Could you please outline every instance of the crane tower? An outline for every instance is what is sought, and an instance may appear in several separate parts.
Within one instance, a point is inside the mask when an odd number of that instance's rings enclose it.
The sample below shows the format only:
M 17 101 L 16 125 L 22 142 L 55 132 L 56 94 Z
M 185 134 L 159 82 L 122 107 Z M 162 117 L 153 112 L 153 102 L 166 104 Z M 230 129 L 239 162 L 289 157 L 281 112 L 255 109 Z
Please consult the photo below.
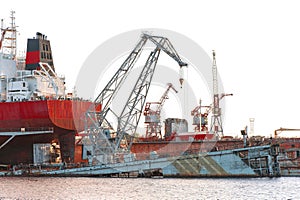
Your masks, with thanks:
M 213 51 L 213 63 L 212 67 L 213 83 L 213 103 L 212 107 L 211 126 L 210 131 L 214 133 L 216 137 L 222 137 L 223 135 L 223 131 L 221 113 L 221 109 L 219 104 L 220 98 L 220 97 L 218 89 L 218 82 L 217 71 L 216 58 L 216 54 L 214 50 Z
M 208 130 L 208 115 L 211 114 L 210 134 L 211 133 L 212 133 L 218 138 L 223 136 L 223 132 L 221 114 L 221 109 L 219 103 L 225 96 L 231 96 L 234 94 L 227 94 L 223 93 L 219 94 L 218 87 L 217 69 L 216 60 L 216 55 L 214 50 L 213 53 L 213 63 L 212 67 L 213 83 L 213 103 L 212 103 L 208 106 L 204 106 L 203 107 L 201 99 L 199 105 L 194 108 L 191 112 L 191 114 L 193 117 L 193 125 L 195 125 L 195 132 L 207 132 Z M 205 108 L 205 112 L 204 110 L 203 114 L 201 108 Z

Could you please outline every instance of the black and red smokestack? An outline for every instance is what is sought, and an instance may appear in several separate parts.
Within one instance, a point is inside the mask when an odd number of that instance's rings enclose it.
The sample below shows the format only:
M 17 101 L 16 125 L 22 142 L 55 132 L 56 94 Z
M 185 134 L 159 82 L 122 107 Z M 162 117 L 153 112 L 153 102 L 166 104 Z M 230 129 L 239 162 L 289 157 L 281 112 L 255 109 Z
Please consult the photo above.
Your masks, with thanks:
M 53 61 L 52 53 L 51 49 L 50 42 L 45 35 L 38 32 L 37 31 L 36 36 L 36 37 L 32 39 L 28 39 L 27 44 L 26 62 L 26 66 L 25 69 L 28 70 L 37 70 L 39 67 L 39 62 L 48 63 L 52 68 L 55 72 Z

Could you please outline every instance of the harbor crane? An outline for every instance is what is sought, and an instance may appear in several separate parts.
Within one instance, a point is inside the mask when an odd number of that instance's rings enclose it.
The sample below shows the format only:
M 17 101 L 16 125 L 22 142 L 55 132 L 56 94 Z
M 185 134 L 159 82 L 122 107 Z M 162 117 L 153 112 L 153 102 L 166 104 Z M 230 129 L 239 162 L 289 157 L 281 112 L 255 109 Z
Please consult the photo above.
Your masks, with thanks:
M 120 67 L 94 101 L 94 105 L 87 110 L 86 115 L 86 126 L 85 131 L 89 138 L 84 145 L 91 146 L 90 153 L 95 157 L 103 155 L 114 154 L 120 151 L 124 151 L 129 150 L 132 142 L 132 136 L 135 134 L 148 92 L 160 53 L 163 51 L 177 62 L 180 68 L 188 65 L 182 60 L 167 37 L 155 36 L 144 33 L 142 33 L 141 37 L 134 49 L 132 51 Z M 140 56 L 143 49 L 147 41 L 152 42 L 155 46 L 154 50 L 152 50 L 132 89 L 120 115 L 116 113 L 111 106 L 112 102 L 120 88 Z M 115 131 L 107 118 L 108 114 L 114 115 L 117 119 L 117 127 Z M 113 129 L 115 132 L 115 137 L 110 138 Z M 128 149 L 121 149 L 120 146 L 124 146 L 124 142 Z
M 217 138 L 222 137 L 223 137 L 223 132 L 222 119 L 221 114 L 222 116 L 221 109 L 219 103 L 222 98 L 226 96 L 231 96 L 234 94 L 219 94 L 218 87 L 217 69 L 216 60 L 216 54 L 214 50 L 213 51 L 213 63 L 212 67 L 213 81 L 213 102 L 211 110 L 212 110 L 211 123 L 210 132 L 213 132 Z
M 173 86 L 171 83 L 167 83 L 168 86 L 166 90 L 158 102 L 146 102 L 146 105 L 144 111 L 145 120 L 146 128 L 146 138 L 151 138 L 162 139 L 161 128 L 161 119 L 160 117 L 161 111 L 166 100 L 166 99 L 170 98 L 168 96 L 168 94 L 171 89 L 175 92 L 178 93 L 178 92 Z
M 218 90 L 218 86 L 217 69 L 216 60 L 215 55 L 216 57 L 215 51 L 213 51 L 213 64 L 212 68 L 213 80 L 213 103 L 212 103 L 208 106 L 203 106 L 202 104 L 202 100 L 200 100 L 199 105 L 194 108 L 191 112 L 191 114 L 193 117 L 193 125 L 195 125 L 195 132 L 204 131 L 208 131 L 208 116 L 212 111 L 210 132 L 213 132 L 217 137 L 221 137 L 223 136 L 223 132 L 221 114 L 221 109 L 219 105 L 220 100 L 221 100 L 226 96 L 231 96 L 234 94 L 227 94 L 223 93 L 219 94 Z M 205 108 L 205 110 L 202 114 L 201 108 Z
M 208 131 L 208 116 L 210 113 L 213 107 L 213 103 L 212 103 L 208 106 L 206 106 L 202 105 L 202 101 L 200 98 L 199 105 L 194 108 L 191 112 L 191 116 L 193 116 L 193 125 L 195 125 L 195 132 L 204 131 Z M 226 96 L 231 96 L 234 94 L 228 94 L 222 93 L 220 96 L 219 100 L 221 100 Z M 205 110 L 202 114 L 202 108 L 206 109 Z
M 279 127 L 281 128 L 275 130 L 274 133 L 274 138 L 278 138 L 278 136 L 281 132 L 286 131 L 300 131 L 300 129 L 296 129 L 286 128 Z
M 202 105 L 202 101 L 200 98 L 199 105 L 194 108 L 191 112 L 191 116 L 193 116 L 193 125 L 195 125 L 195 129 L 194 127 L 195 132 L 206 131 L 208 131 L 208 126 L 207 128 L 208 123 L 208 119 L 207 119 L 209 114 L 212 107 L 212 104 L 208 106 L 204 106 Z M 204 113 L 202 113 L 201 109 L 204 108 L 206 109 Z

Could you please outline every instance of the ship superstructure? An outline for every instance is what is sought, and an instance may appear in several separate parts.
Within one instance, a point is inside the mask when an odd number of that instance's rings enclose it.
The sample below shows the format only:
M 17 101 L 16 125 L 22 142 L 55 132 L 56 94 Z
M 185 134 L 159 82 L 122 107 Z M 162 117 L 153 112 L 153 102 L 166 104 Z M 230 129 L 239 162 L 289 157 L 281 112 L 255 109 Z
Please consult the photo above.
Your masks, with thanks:
M 35 37 L 27 41 L 26 65 L 25 69 L 19 70 L 17 68 L 17 61 L 18 61 L 16 53 L 16 39 L 17 31 L 16 29 L 14 11 L 11 11 L 11 26 L 7 28 L 3 28 L 3 19 L 1 27 L 0 64 L 0 101 L 5 102 L 23 101 L 34 100 L 49 98 L 64 98 L 65 94 L 65 77 L 59 77 L 55 72 L 50 42 L 44 34 L 37 32 Z

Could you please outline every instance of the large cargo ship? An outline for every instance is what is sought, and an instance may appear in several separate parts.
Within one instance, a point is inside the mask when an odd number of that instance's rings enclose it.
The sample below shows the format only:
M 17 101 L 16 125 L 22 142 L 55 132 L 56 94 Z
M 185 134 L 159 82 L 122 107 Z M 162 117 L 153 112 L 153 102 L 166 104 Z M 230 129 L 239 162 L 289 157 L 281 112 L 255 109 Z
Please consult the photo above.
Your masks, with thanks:
M 75 135 L 84 129 L 82 116 L 91 104 L 87 101 L 80 100 L 79 98 L 73 97 L 71 93 L 65 93 L 65 81 L 64 77 L 58 76 L 55 71 L 50 42 L 44 34 L 37 32 L 35 37 L 27 41 L 26 63 L 23 58 L 17 58 L 16 53 L 16 36 L 17 32 L 15 22 L 14 11 L 11 14 L 11 26 L 7 28 L 1 27 L 0 58 L 0 160 L 0 164 L 7 165 L 35 163 L 41 163 L 49 160 L 55 162 L 74 162 Z M 44 152 L 48 152 L 46 156 Z

